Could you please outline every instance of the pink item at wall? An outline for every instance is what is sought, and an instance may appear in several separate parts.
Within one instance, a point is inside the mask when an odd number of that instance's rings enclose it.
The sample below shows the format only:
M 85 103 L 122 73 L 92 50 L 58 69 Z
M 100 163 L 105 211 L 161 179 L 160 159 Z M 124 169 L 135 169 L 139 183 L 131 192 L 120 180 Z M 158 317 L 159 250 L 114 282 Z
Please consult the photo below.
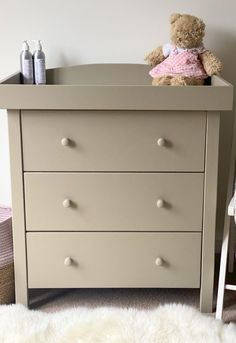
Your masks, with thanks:
M 5 266 L 13 262 L 13 252 L 12 233 L 12 211 L 10 207 L 8 207 L 0 205 L 0 268 Z

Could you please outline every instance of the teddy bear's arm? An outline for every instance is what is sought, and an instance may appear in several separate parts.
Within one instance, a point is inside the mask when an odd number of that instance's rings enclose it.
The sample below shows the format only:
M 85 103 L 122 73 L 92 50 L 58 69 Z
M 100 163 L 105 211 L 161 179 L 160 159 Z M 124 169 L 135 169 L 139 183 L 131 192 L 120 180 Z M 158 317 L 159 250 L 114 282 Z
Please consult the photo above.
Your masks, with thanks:
M 211 76 L 214 74 L 218 74 L 222 69 L 222 63 L 219 58 L 214 55 L 211 51 L 207 50 L 201 54 L 200 55 L 199 57 L 207 74 L 210 76 Z
M 145 58 L 145 60 L 149 65 L 154 66 L 155 66 L 160 63 L 164 61 L 165 59 L 165 57 L 163 53 L 163 49 L 162 46 L 160 46 L 148 54 Z

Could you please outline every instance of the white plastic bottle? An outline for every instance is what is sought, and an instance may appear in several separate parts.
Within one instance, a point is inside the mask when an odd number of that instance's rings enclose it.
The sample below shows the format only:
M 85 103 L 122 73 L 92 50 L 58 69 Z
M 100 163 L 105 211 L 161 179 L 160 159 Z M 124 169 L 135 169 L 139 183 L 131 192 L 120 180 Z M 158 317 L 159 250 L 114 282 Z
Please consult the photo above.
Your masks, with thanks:
M 27 41 L 24 41 L 22 46 L 22 50 L 20 56 L 21 75 L 21 79 L 22 83 L 27 84 L 33 84 L 33 62 L 32 55 L 29 48 Z
M 34 80 L 35 84 L 40 85 L 46 84 L 46 78 L 45 59 L 45 55 L 43 51 L 42 50 L 42 46 L 40 40 L 35 40 L 36 44 L 36 47 L 33 55 L 34 69 Z

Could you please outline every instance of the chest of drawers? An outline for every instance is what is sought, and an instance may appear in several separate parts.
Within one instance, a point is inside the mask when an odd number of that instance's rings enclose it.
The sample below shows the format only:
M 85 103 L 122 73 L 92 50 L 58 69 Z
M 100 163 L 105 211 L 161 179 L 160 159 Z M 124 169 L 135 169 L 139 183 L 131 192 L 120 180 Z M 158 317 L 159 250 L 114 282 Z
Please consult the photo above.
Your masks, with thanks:
M 189 87 L 152 87 L 148 78 L 148 67 L 140 65 L 92 65 L 48 71 L 48 80 L 53 84 L 41 87 L 17 85 L 17 75 L 4 83 L 13 83 L 8 88 L 1 83 L 0 91 L 8 96 L 4 107 L 8 108 L 10 145 L 12 182 L 16 292 L 16 301 L 28 304 L 28 288 L 131 287 L 167 287 L 200 288 L 200 303 L 202 311 L 210 311 L 212 306 L 218 159 L 219 125 L 220 112 L 232 108 L 232 87 L 218 77 L 213 78 L 211 86 Z

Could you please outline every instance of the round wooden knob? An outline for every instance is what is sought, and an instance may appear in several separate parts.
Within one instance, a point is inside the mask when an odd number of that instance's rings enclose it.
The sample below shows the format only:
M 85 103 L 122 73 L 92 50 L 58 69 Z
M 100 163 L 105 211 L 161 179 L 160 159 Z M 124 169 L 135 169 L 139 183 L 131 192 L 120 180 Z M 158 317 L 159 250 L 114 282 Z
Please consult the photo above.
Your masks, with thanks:
M 158 199 L 157 202 L 157 207 L 159 208 L 163 208 L 164 206 L 164 200 L 160 199 Z
M 63 204 L 63 207 L 66 208 L 70 207 L 71 205 L 71 200 L 69 199 L 65 199 L 62 204 Z
M 161 139 L 160 137 L 157 141 L 157 145 L 160 147 L 161 147 L 165 146 L 166 142 L 165 139 L 161 137 Z
M 70 142 L 70 140 L 68 138 L 64 137 L 61 139 L 61 145 L 64 146 L 69 146 Z
M 72 258 L 70 257 L 66 257 L 64 261 L 64 265 L 67 266 L 71 266 L 72 262 Z
M 160 266 L 163 265 L 163 261 L 161 257 L 157 257 L 155 261 L 156 266 Z

